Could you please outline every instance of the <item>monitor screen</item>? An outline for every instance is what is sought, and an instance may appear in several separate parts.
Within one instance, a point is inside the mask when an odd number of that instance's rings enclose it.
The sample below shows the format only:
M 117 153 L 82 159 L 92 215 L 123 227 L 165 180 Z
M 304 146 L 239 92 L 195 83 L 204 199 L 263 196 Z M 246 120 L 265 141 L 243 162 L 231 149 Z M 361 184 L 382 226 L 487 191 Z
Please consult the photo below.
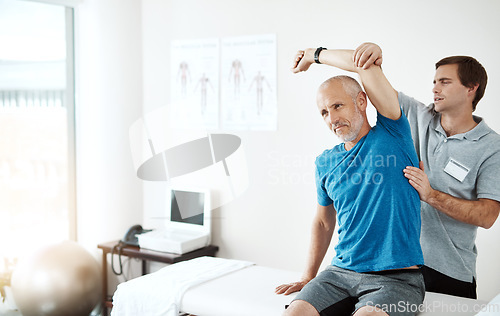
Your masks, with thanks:
M 201 192 L 195 192 L 176 190 L 172 190 L 171 199 L 171 212 L 170 216 L 172 222 L 176 222 L 193 224 L 198 225 L 203 225 L 204 215 L 204 211 L 205 193 Z

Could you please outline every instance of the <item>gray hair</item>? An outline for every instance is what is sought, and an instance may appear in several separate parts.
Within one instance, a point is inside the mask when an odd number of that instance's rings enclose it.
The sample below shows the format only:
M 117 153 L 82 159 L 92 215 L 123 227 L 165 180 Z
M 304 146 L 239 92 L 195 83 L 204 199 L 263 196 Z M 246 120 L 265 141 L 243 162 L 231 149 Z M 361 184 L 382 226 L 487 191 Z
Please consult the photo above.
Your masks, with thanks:
M 330 78 L 326 80 L 320 85 L 319 90 L 325 89 L 331 84 L 337 81 L 340 81 L 344 90 L 352 99 L 355 104 L 356 104 L 356 99 L 359 93 L 363 91 L 360 85 L 357 80 L 349 76 L 343 75 L 339 75 Z

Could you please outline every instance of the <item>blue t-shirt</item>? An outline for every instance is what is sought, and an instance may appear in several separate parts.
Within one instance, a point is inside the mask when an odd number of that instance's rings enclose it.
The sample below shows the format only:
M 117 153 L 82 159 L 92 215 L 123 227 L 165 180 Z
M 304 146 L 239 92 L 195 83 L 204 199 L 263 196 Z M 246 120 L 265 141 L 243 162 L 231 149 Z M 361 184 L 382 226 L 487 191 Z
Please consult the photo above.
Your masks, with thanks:
M 343 143 L 323 152 L 316 160 L 316 179 L 318 203 L 324 206 L 333 205 L 337 213 L 339 241 L 335 248 L 336 254 L 332 261 L 332 265 L 358 272 L 367 272 L 401 268 L 423 264 L 423 257 L 419 241 L 421 224 L 420 217 L 420 201 L 418 193 L 404 176 L 403 169 L 410 165 L 418 167 L 418 160 L 411 137 L 411 132 L 406 116 L 402 115 L 398 120 L 393 120 L 377 114 L 377 123 L 351 150 L 346 151 Z

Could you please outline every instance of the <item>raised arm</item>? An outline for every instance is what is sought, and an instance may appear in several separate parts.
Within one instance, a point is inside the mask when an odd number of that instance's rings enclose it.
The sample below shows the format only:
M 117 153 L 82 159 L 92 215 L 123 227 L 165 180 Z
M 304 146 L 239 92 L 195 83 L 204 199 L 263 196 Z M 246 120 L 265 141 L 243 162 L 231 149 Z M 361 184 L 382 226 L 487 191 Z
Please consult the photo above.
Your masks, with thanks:
M 383 73 L 380 65 L 382 60 L 380 48 L 374 44 L 366 43 L 357 48 L 356 51 L 343 49 L 332 49 L 322 50 L 319 56 L 319 61 L 323 64 L 329 65 L 343 70 L 358 73 L 365 90 L 371 102 L 380 114 L 394 120 L 399 119 L 401 115 L 401 111 L 398 100 L 398 95 Z M 297 53 L 292 66 L 292 72 L 296 73 L 308 70 L 310 66 L 314 63 L 314 54 L 316 49 L 312 48 L 308 48 Z
M 330 244 L 336 222 L 336 212 L 332 205 L 326 206 L 322 206 L 318 204 L 317 213 L 313 221 L 311 241 L 306 269 L 300 281 L 278 286 L 275 291 L 278 294 L 283 294 L 287 295 L 299 291 L 311 280 L 316 276 L 322 262 Z

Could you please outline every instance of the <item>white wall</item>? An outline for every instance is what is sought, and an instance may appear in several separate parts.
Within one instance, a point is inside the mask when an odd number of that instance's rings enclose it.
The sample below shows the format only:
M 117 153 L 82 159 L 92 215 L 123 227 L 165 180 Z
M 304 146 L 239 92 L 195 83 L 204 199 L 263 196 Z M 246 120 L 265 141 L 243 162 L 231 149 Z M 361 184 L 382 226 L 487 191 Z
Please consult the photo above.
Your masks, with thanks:
M 316 205 L 313 175 L 313 157 L 338 142 L 323 125 L 315 109 L 315 91 L 319 83 L 338 72 L 327 67 L 313 66 L 308 73 L 293 76 L 289 71 L 291 58 L 298 49 L 309 47 L 352 48 L 365 41 L 374 41 L 384 49 L 384 71 L 395 87 L 427 103 L 431 102 L 431 91 L 435 62 L 446 55 L 468 54 L 476 57 L 489 71 L 489 87 L 476 113 L 483 116 L 491 127 L 500 132 L 499 112 L 496 102 L 500 89 L 500 62 L 497 57 L 500 45 L 494 33 L 500 28 L 500 21 L 496 16 L 500 6 L 500 2 L 493 0 L 471 2 L 467 0 L 379 1 L 360 1 L 316 0 L 307 2 L 294 0 L 261 0 L 245 1 L 223 0 L 188 0 L 182 1 L 142 0 L 143 40 L 143 74 L 144 114 L 169 103 L 170 41 L 174 39 L 189 39 L 276 33 L 278 45 L 278 132 L 233 132 L 241 137 L 247 156 L 250 179 L 250 187 L 242 197 L 217 210 L 214 230 L 213 243 L 220 246 L 219 256 L 249 260 L 263 265 L 301 271 L 304 266 L 309 242 L 310 224 Z M 489 299 L 500 292 L 500 271 L 494 266 L 500 259 L 497 242 L 500 238 L 500 223 L 487 231 L 480 229 L 478 239 L 479 257 L 478 290 L 480 299 Z M 146 183 L 144 187 L 144 204 L 146 212 L 162 204 L 162 185 Z M 332 256 L 331 251 L 323 263 L 328 263 Z
M 78 240 L 98 254 L 96 243 L 120 238 L 129 226 L 143 221 L 143 214 L 163 207 L 163 184 L 142 182 L 135 176 L 128 143 L 128 128 L 141 115 L 168 104 L 169 86 L 169 44 L 171 40 L 276 33 L 278 44 L 278 132 L 234 132 L 241 137 L 246 152 L 251 185 L 242 197 L 217 210 L 215 215 L 213 243 L 220 246 L 219 256 L 253 261 L 259 264 L 299 271 L 303 269 L 309 241 L 310 224 L 316 205 L 312 168 L 314 156 L 338 143 L 323 125 L 314 107 L 315 90 L 319 83 L 338 71 L 315 65 L 308 73 L 293 76 L 289 71 L 291 58 L 297 49 L 320 46 L 353 48 L 363 41 L 378 42 L 384 50 L 384 71 L 395 87 L 425 102 L 430 102 L 434 63 L 441 57 L 453 54 L 468 54 L 477 57 L 489 72 L 489 87 L 477 110 L 495 130 L 500 131 L 499 111 L 493 101 L 498 99 L 500 76 L 500 63 L 496 57 L 500 44 L 493 33 L 500 28 L 500 21 L 496 16 L 500 3 L 494 0 L 470 2 L 465 0 L 379 1 L 333 1 L 260 0 L 246 1 L 222 0 L 104 0 L 86 0 L 77 8 L 77 160 Z M 480 299 L 489 299 L 500 292 L 500 273 L 494 264 L 500 260 L 497 243 L 500 237 L 500 223 L 487 231 L 480 229 L 478 239 L 479 256 L 478 277 Z M 332 257 L 331 251 L 325 260 L 325 265 Z
M 77 165 L 77 235 L 78 241 L 96 255 L 100 255 L 96 244 L 108 241 L 121 239 L 127 228 L 142 221 L 142 183 L 135 175 L 128 139 L 128 129 L 133 122 L 141 116 L 142 106 L 141 2 L 134 0 L 85 0 L 77 7 L 75 15 L 76 25 L 76 84 L 77 98 L 76 109 Z

